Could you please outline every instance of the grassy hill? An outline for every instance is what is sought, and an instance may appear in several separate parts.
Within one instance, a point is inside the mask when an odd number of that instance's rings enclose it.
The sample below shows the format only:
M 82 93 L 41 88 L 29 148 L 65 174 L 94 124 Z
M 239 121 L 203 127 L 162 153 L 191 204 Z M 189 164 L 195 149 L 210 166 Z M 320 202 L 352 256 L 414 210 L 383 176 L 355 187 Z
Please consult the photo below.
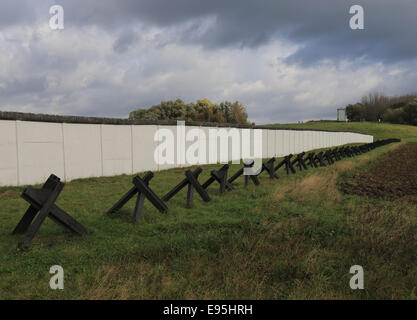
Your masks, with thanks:
M 306 123 L 296 124 L 271 124 L 271 126 L 294 128 L 300 128 L 321 129 L 326 130 L 347 131 L 351 131 L 373 135 L 375 139 L 384 139 L 397 137 L 410 142 L 417 142 L 417 127 L 415 126 L 392 124 L 386 123 L 364 122 L 347 122 L 325 121 L 311 121 Z
M 314 122 L 287 126 L 340 130 L 350 130 L 373 134 L 376 138 L 397 137 L 406 141 L 385 146 L 355 158 L 342 160 L 329 167 L 313 169 L 288 176 L 281 169 L 278 173 L 281 179 L 272 181 L 265 175 L 260 176 L 261 186 L 244 188 L 242 178 L 236 183 L 236 190 L 224 195 L 219 194 L 217 186 L 210 187 L 208 191 L 213 201 L 205 203 L 196 196 L 194 208 L 185 209 L 186 189 L 168 202 L 169 211 L 165 214 L 159 213 L 146 200 L 144 215 L 138 223 L 131 223 L 130 218 L 135 204 L 133 199 L 119 212 L 109 217 L 104 214 L 131 186 L 132 176 L 125 175 L 114 177 L 77 180 L 67 183 L 58 201 L 58 205 L 71 214 L 87 228 L 89 233 L 82 237 L 72 236 L 50 220 L 44 223 L 28 251 L 18 251 L 16 247 L 21 237 L 10 234 L 28 206 L 20 196 L 21 188 L 0 188 L 0 299 L 393 299 L 416 299 L 417 273 L 416 259 L 417 245 L 417 209 L 415 203 L 390 201 L 340 193 L 338 186 L 347 174 L 366 169 L 387 153 L 409 142 L 417 142 L 417 127 L 367 123 L 344 123 Z M 173 169 L 156 173 L 150 186 L 162 196 L 183 177 L 184 169 Z M 49 286 L 49 268 L 54 264 L 62 265 L 65 273 L 65 290 L 51 290 Z M 353 290 L 349 288 L 350 267 L 357 264 L 363 266 L 365 273 L 365 290 Z M 205 181 L 210 171 L 220 165 L 205 165 L 200 181 Z M 234 173 L 240 166 L 232 165 L 230 172 Z

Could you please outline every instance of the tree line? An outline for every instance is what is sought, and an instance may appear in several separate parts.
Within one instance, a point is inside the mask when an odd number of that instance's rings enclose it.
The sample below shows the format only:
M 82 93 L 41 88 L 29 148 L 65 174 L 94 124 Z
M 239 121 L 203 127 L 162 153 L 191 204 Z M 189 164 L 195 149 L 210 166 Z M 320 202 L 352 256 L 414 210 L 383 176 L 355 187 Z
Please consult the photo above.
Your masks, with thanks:
M 208 99 L 202 99 L 195 102 L 186 103 L 182 99 L 163 101 L 162 102 L 149 108 L 139 108 L 133 111 L 129 115 L 129 119 L 140 120 L 178 120 L 221 123 L 244 124 L 248 124 L 248 116 L 246 111 L 246 107 L 237 101 L 233 103 L 229 101 L 225 101 L 218 104 L 213 103 Z
M 387 96 L 381 93 L 372 93 L 367 96 L 363 97 L 360 102 L 346 106 L 346 115 L 349 121 L 379 121 L 400 124 L 417 125 L 417 94 L 410 94 L 398 96 Z

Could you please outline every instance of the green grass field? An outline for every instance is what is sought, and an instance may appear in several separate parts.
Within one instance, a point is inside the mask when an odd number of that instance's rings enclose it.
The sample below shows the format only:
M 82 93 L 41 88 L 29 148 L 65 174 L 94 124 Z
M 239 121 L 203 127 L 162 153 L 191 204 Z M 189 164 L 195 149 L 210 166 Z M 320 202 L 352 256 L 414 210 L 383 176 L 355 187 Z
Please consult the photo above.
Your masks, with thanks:
M 27 251 L 17 251 L 17 245 L 21 237 L 10 234 L 28 206 L 19 196 L 23 188 L 0 188 L 0 299 L 417 299 L 417 203 L 395 202 L 341 194 L 336 187 L 345 174 L 369 166 L 381 156 L 407 142 L 417 142 L 417 127 L 369 123 L 345 123 L 315 122 L 310 123 L 281 126 L 354 131 L 372 134 L 378 139 L 393 137 L 401 138 L 403 142 L 382 147 L 355 158 L 342 160 L 329 167 L 313 169 L 289 176 L 279 171 L 281 180 L 270 181 L 265 173 L 260 177 L 261 185 L 245 188 L 241 177 L 232 192 L 221 196 L 214 185 L 208 189 L 212 201 L 206 204 L 196 195 L 193 209 L 185 209 L 186 189 L 168 202 L 169 211 L 165 214 L 159 213 L 146 200 L 143 218 L 134 224 L 130 220 L 135 201 L 131 200 L 121 211 L 110 217 L 105 215 L 106 210 L 130 188 L 132 176 L 125 175 L 114 177 L 77 180 L 67 183 L 57 203 L 85 226 L 90 233 L 82 237 L 72 235 L 48 219 L 43 225 Z M 161 197 L 183 177 L 184 169 L 173 169 L 156 173 L 150 185 Z M 65 273 L 65 290 L 51 290 L 49 286 L 49 267 L 61 264 Z M 365 290 L 353 290 L 349 288 L 350 267 L 356 264 L 363 266 L 365 274 Z M 205 181 L 210 170 L 220 165 L 206 165 L 199 181 Z M 235 172 L 239 166 L 233 164 L 230 173 Z
M 414 126 L 403 125 L 383 123 L 365 122 L 347 122 L 347 123 L 332 121 L 312 121 L 299 124 L 271 124 L 271 126 L 281 127 L 315 129 L 342 131 L 350 131 L 373 135 L 375 140 L 377 139 L 398 138 L 408 142 L 417 142 L 417 128 Z

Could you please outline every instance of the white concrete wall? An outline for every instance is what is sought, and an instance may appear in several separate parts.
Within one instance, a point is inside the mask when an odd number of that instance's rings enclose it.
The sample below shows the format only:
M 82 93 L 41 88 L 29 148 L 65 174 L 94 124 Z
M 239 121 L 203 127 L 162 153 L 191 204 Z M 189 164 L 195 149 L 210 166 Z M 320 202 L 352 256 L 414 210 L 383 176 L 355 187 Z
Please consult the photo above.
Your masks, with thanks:
M 263 158 L 267 158 L 268 156 L 268 131 L 264 129 L 262 129 L 262 150 Z
M 157 145 L 157 141 L 154 141 L 154 137 L 157 132 L 158 126 L 156 125 L 145 125 L 141 126 L 131 126 L 132 130 L 132 141 L 133 173 L 145 171 L 155 171 L 159 170 L 157 162 L 154 161 L 154 151 Z
M 275 140 L 276 132 L 273 130 L 266 130 L 268 134 L 267 135 L 267 140 L 268 138 L 267 145 L 267 157 L 274 157 L 275 155 L 275 145 L 276 147 Z
M 199 130 L 202 128 L 198 126 L 186 126 L 185 128 L 186 140 L 184 146 L 185 146 L 184 163 L 183 167 L 194 165 L 197 161 L 202 164 L 208 164 L 208 144 L 207 146 L 208 139 L 206 135 L 208 135 L 208 130 Z M 189 161 L 190 157 L 193 157 L 192 161 Z
M 206 141 L 206 148 L 207 154 L 206 152 L 207 162 L 209 164 L 214 164 L 218 162 L 213 160 L 209 157 L 209 154 L 214 152 L 214 149 L 212 147 L 209 143 L 209 127 L 201 127 L 202 132 L 204 132 L 204 136 Z M 219 147 L 217 147 L 217 149 L 215 152 L 218 153 Z
M 64 142 L 64 155 L 66 180 L 70 180 L 78 178 L 82 178 L 102 176 L 103 172 L 102 152 L 101 129 L 100 125 L 78 124 L 63 124 Z
M 18 166 L 19 178 L 18 185 L 24 185 L 42 182 L 46 180 L 52 172 L 59 177 L 65 177 L 63 134 L 63 125 L 58 123 L 51 123 L 24 121 L 17 121 L 17 134 Z
M 101 125 L 102 160 L 103 164 L 103 176 L 112 176 L 126 173 L 130 174 L 133 173 L 132 143 L 132 128 L 128 125 L 125 126 L 121 125 Z
M 17 155 L 17 142 L 16 131 L 17 133 L 16 125 L 17 125 L 16 121 L 1 121 L 0 124 L 0 185 L 18 185 L 19 181 Z
M 273 154 L 277 157 L 281 157 L 285 155 L 284 150 L 284 131 L 282 130 L 275 130 L 275 154 Z
M 156 155 L 157 161 L 155 161 L 155 150 L 161 143 L 154 140 L 158 133 L 158 129 L 168 129 L 172 134 L 174 144 L 183 144 L 183 150 L 187 150 L 195 141 L 177 141 L 178 134 L 176 126 L 147 125 L 74 124 L 22 121 L 0 120 L 0 186 L 11 186 L 43 183 L 50 174 L 54 173 L 64 181 L 80 178 L 107 176 L 138 173 L 150 170 L 155 171 L 181 166 L 188 166 L 192 164 L 187 162 L 176 166 L 178 159 L 177 148 L 174 148 L 174 164 L 159 164 L 161 156 Z M 262 131 L 262 141 L 256 140 L 262 147 L 262 157 L 280 157 L 290 154 L 294 154 L 315 149 L 332 147 L 349 143 L 368 143 L 373 141 L 373 136 L 347 132 L 329 132 L 302 130 L 257 129 Z M 185 137 L 192 129 L 201 129 L 198 138 L 205 141 L 205 162 L 210 164 L 209 155 L 215 151 L 210 149 L 209 134 L 209 129 L 243 132 L 249 132 L 250 139 L 244 141 L 240 140 L 235 143 L 230 137 L 227 144 L 228 148 L 229 160 L 239 160 L 232 157 L 232 148 L 237 142 L 238 146 L 242 151 L 242 144 L 250 142 L 250 156 L 254 155 L 254 129 L 223 128 L 211 127 L 188 126 L 184 127 Z M 210 163 L 216 163 L 220 162 L 220 139 L 217 143 L 217 158 Z

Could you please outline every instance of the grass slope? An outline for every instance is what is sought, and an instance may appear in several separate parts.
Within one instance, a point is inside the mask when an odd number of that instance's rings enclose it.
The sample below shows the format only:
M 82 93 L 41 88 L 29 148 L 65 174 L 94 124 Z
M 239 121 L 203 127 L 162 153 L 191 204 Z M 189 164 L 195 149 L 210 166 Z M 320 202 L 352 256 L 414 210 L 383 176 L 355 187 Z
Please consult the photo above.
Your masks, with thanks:
M 305 171 L 288 177 L 280 170 L 281 180 L 270 181 L 265 174 L 261 176 L 261 186 L 244 188 L 242 178 L 237 184 L 236 191 L 220 196 L 214 185 L 208 190 L 212 200 L 208 205 L 196 196 L 194 209 L 185 209 L 186 189 L 168 202 L 169 210 L 167 214 L 158 213 L 146 200 L 144 218 L 136 224 L 129 221 L 134 205 L 133 199 L 122 211 L 107 218 L 104 213 L 131 185 L 132 176 L 124 175 L 115 177 L 77 180 L 67 183 L 57 203 L 89 229 L 89 234 L 83 237 L 73 236 L 48 219 L 41 228 L 29 250 L 23 252 L 16 249 L 20 237 L 10 234 L 28 205 L 19 195 L 23 188 L 0 188 L 0 299 L 307 299 L 416 299 L 417 273 L 416 254 L 417 209 L 415 203 L 400 203 L 341 194 L 336 187 L 343 174 L 370 165 L 389 150 L 397 149 L 400 144 L 392 144 L 352 159 L 343 160 L 330 167 Z M 417 127 L 364 123 L 347 124 L 326 122 L 299 125 L 327 129 L 351 130 L 374 134 L 377 138 L 398 137 L 406 141 L 416 141 Z M 156 173 L 150 184 L 161 196 L 177 183 L 185 169 L 173 169 Z M 53 291 L 49 287 L 49 268 L 56 264 L 63 266 L 65 273 L 65 289 Z M 349 268 L 356 264 L 363 266 L 365 273 L 365 290 L 351 290 L 349 286 Z M 200 180 L 205 181 L 210 170 L 218 166 L 204 166 Z M 230 173 L 235 172 L 239 166 L 233 165 Z
M 377 139 L 400 138 L 405 141 L 412 142 L 417 142 L 417 127 L 415 126 L 392 124 L 386 123 L 364 122 L 347 122 L 325 121 L 313 121 L 299 124 L 271 124 L 271 126 L 293 128 L 321 129 L 324 130 L 347 131 L 351 131 L 360 133 L 373 135 L 375 140 Z

